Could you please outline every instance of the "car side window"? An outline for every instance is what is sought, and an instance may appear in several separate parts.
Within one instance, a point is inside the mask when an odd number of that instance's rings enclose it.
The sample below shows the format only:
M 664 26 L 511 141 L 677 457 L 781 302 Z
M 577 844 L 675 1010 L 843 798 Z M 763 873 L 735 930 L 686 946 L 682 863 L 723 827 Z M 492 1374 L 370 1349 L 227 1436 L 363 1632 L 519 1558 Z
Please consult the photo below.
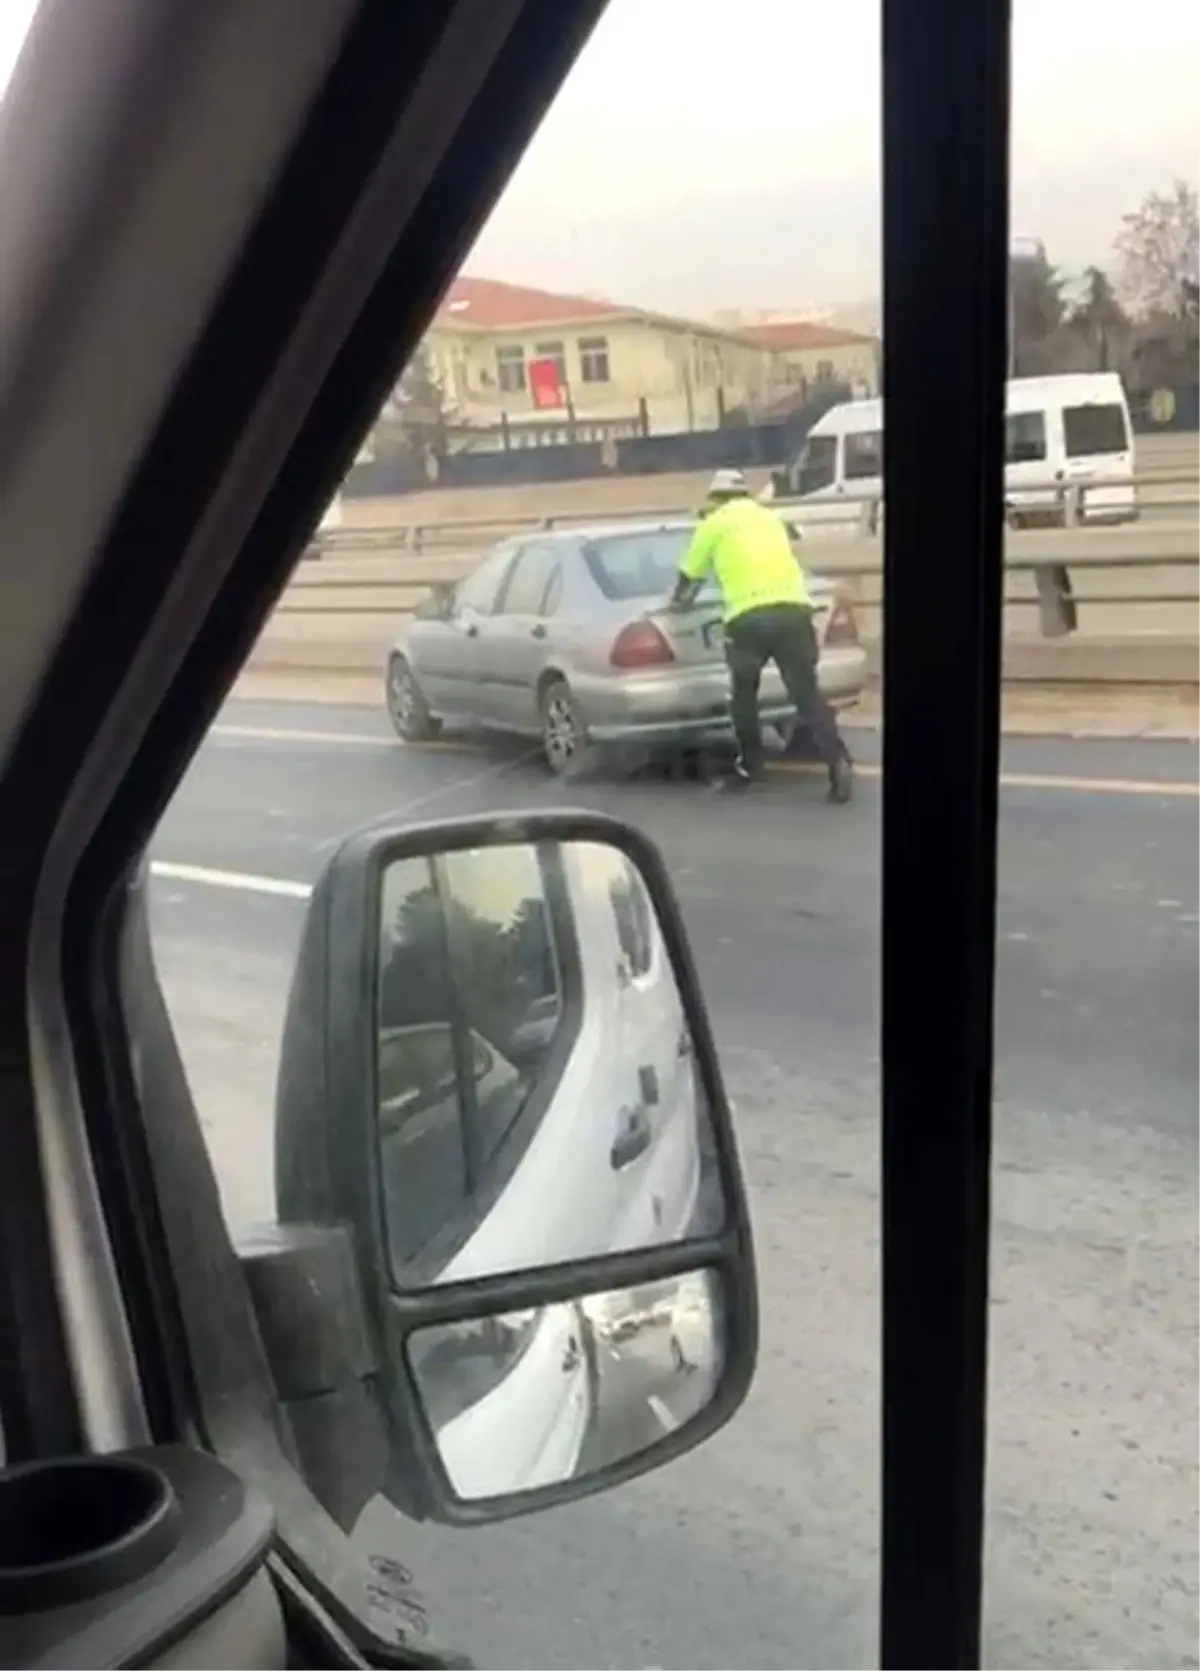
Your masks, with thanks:
M 455 595 L 455 606 L 469 609 L 481 615 L 492 613 L 513 561 L 517 548 L 512 545 L 504 545 L 494 550 L 484 558 L 479 567 L 458 586 Z
M 509 575 L 498 605 L 497 613 L 512 615 L 541 615 L 544 611 L 543 606 L 549 585 L 558 564 L 559 550 L 554 542 L 540 541 L 525 545 Z

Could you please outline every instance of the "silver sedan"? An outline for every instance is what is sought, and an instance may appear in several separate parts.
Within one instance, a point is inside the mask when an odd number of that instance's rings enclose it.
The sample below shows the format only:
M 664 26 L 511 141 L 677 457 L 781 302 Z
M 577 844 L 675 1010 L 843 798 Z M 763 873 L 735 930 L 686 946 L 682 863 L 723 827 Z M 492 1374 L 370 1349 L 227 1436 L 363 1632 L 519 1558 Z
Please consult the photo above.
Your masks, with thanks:
M 425 601 L 388 653 L 385 700 L 396 732 L 407 742 L 430 740 L 445 726 L 468 725 L 540 739 L 548 764 L 556 773 L 570 771 L 587 755 L 631 742 L 658 751 L 730 738 L 729 679 L 723 650 L 720 599 L 709 589 L 686 612 L 668 612 L 665 605 L 695 523 L 682 521 L 576 526 L 513 538 L 491 549 L 468 577 Z M 810 581 L 821 648 L 820 681 L 827 698 L 840 708 L 857 702 L 866 680 L 867 664 L 851 604 L 824 581 Z M 764 722 L 786 729 L 794 714 L 775 668 L 764 671 L 759 708 Z

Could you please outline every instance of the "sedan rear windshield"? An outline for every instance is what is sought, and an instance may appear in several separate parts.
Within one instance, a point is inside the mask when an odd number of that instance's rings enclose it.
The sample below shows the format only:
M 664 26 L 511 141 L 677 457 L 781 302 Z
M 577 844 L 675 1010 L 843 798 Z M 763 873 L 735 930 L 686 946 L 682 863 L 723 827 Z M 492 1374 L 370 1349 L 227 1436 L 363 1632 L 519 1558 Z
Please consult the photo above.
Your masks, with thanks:
M 683 528 L 614 535 L 589 541 L 584 549 L 588 568 L 604 596 L 611 601 L 629 601 L 664 597 L 672 591 L 690 538 L 690 529 Z

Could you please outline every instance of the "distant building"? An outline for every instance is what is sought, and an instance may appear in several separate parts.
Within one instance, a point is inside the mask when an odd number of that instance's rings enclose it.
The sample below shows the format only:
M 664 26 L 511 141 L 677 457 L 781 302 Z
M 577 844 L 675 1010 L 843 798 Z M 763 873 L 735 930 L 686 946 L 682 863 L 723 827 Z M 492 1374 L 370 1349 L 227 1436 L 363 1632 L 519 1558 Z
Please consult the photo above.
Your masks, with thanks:
M 861 398 L 877 394 L 879 386 L 879 345 L 878 338 L 831 324 L 796 319 L 743 325 L 740 332 L 742 336 L 768 350 L 786 366 L 785 380 L 807 392 L 816 383 L 835 382 L 849 384 Z
M 733 413 L 752 420 L 776 404 L 797 380 L 790 349 L 780 350 L 767 338 L 607 300 L 562 294 L 465 275 L 454 282 L 423 344 L 443 392 L 452 445 L 478 447 L 543 445 L 566 440 L 611 441 L 647 431 L 652 434 L 716 428 Z

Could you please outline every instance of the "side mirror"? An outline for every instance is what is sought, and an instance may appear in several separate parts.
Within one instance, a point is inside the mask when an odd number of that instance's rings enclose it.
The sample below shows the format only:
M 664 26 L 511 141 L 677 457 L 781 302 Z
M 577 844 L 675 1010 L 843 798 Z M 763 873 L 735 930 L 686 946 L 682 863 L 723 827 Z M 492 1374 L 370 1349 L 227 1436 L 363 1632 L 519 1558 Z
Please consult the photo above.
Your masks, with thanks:
M 757 1347 L 756 1291 L 749 1223 L 726 1094 L 678 908 L 657 850 L 631 827 L 598 815 L 562 811 L 352 836 L 331 858 L 311 897 L 285 1023 L 277 1099 L 276 1181 L 280 1226 L 291 1236 L 350 1232 L 358 1293 L 329 1281 L 328 1308 L 365 1317 L 368 1342 L 353 1353 L 386 1419 L 388 1463 L 375 1487 L 408 1515 L 461 1524 L 485 1523 L 597 1492 L 672 1459 L 718 1430 L 740 1406 L 751 1383 Z M 303 1371 L 332 1411 L 328 1361 Z
M 432 584 L 429 594 L 419 602 L 413 613 L 416 619 L 446 620 L 452 612 L 455 593 L 454 583 L 446 581 L 437 581 Z
M 791 483 L 790 472 L 785 468 L 772 471 L 770 477 L 770 482 L 773 498 L 787 498 L 791 492 Z

